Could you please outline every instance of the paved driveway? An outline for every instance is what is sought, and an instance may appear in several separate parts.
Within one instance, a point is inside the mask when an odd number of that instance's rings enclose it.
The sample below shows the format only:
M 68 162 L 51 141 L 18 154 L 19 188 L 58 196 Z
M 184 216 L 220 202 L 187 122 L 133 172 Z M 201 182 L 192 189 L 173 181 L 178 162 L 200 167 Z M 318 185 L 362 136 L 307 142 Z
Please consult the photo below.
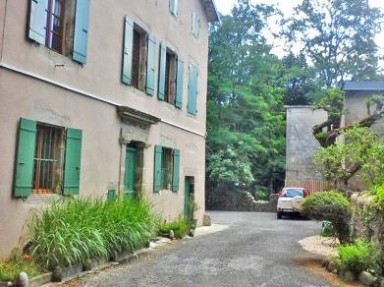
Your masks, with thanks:
M 282 286 L 286 287 L 305 286 L 332 286 L 326 282 L 305 271 L 301 265 L 312 260 L 315 256 L 303 250 L 297 241 L 305 237 L 319 233 L 319 224 L 313 221 L 294 219 L 277 220 L 275 213 L 231 212 L 209 212 L 213 222 L 221 225 L 225 225 L 229 227 L 220 231 L 177 242 L 149 253 L 124 265 L 109 269 L 98 274 L 86 277 L 76 286 L 200 286 L 254 286 L 273 287 Z

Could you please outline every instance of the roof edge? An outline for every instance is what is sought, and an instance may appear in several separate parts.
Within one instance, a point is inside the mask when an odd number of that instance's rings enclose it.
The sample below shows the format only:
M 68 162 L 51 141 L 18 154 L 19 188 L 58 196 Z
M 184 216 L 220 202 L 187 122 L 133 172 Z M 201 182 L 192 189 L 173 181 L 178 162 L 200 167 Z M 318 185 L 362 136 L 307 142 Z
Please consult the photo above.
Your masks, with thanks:
M 219 16 L 214 0 L 200 0 L 203 5 L 207 17 L 209 22 L 219 22 L 220 20 Z

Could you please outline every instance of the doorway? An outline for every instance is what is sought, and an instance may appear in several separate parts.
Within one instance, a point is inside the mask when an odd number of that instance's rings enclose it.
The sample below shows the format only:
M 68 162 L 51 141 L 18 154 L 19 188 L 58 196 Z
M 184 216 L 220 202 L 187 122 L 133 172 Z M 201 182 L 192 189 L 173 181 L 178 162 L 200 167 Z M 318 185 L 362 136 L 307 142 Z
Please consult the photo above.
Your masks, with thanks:
M 194 177 L 185 177 L 184 186 L 184 215 L 186 219 L 193 220 L 195 203 L 194 200 Z

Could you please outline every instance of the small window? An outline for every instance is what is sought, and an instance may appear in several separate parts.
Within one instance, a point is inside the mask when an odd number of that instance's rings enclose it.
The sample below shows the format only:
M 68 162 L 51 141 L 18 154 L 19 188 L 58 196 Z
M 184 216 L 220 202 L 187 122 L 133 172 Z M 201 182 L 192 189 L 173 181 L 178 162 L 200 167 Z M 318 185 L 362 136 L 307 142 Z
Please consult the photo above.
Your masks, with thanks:
M 157 145 L 155 146 L 154 163 L 154 192 L 158 192 L 162 189 L 173 190 L 171 191 L 177 192 L 179 189 L 180 165 L 180 150 L 176 149 L 173 149 Z
M 144 90 L 145 79 L 146 45 L 146 33 L 135 26 L 133 33 L 132 54 L 132 86 L 140 90 Z
M 153 36 L 149 35 L 148 33 L 129 18 L 125 18 L 123 49 L 122 81 L 124 84 L 132 86 L 140 90 L 144 91 L 149 95 L 153 95 L 154 87 L 155 60 L 156 52 L 156 42 Z
M 172 15 L 177 16 L 178 14 L 179 3 L 178 2 L 180 1 L 176 0 L 169 0 L 169 9 Z
M 167 49 L 166 56 L 166 64 L 165 85 L 165 92 L 164 101 L 169 102 L 167 103 L 175 104 L 176 90 L 176 83 L 177 67 L 176 54 L 174 53 L 169 49 Z
M 191 23 L 191 30 L 192 34 L 196 37 L 198 37 L 199 33 L 199 29 L 200 23 L 199 17 L 198 17 L 196 12 L 192 12 Z
M 183 87 L 183 83 L 184 63 L 181 59 L 172 49 L 168 47 L 166 43 L 162 43 L 160 47 L 159 67 L 159 71 L 158 100 L 164 101 L 173 105 L 178 108 L 182 108 Z
M 36 148 L 34 162 L 34 168 L 33 185 L 32 194 L 38 194 L 61 193 L 62 189 L 64 153 L 64 128 L 56 127 L 37 123 Z
M 173 177 L 173 162 L 172 149 L 166 148 L 163 147 L 162 152 L 162 177 L 163 175 L 162 182 L 162 188 L 171 190 L 171 186 Z
M 56 52 L 68 56 L 72 56 L 73 60 L 83 63 L 86 63 L 88 26 L 89 8 L 89 0 L 38 0 L 30 0 L 30 9 L 28 33 L 28 37 L 32 40 L 47 47 Z

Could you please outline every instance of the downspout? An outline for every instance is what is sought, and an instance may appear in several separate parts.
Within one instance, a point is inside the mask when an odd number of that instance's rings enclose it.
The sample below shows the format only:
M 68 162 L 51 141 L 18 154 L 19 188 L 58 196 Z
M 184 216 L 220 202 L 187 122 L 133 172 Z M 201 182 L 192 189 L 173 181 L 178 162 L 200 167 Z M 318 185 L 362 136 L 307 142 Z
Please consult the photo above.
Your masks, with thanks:
M 1 63 L 3 58 L 3 54 L 5 34 L 6 18 L 7 12 L 7 8 L 8 0 L 5 1 L 4 16 L 3 25 L 1 33 L 1 38 L 0 55 L 0 63 Z

